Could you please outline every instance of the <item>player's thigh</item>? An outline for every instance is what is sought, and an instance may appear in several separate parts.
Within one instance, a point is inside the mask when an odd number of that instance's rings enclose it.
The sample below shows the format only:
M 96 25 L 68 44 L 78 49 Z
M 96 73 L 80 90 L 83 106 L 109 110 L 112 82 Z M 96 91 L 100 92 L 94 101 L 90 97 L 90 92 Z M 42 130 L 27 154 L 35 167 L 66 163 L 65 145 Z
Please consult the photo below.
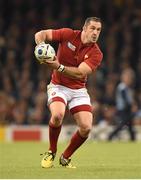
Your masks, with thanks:
M 86 88 L 81 88 L 83 89 L 73 90 L 73 91 L 71 95 L 72 98 L 71 99 L 68 104 L 68 107 L 71 113 L 73 114 L 77 112 L 84 111 L 92 111 L 91 106 L 90 98 L 88 93 L 87 92 Z
M 52 116 L 56 117 L 59 116 L 62 120 L 62 116 L 64 116 L 67 103 L 67 99 L 64 92 L 60 87 L 59 85 L 55 85 L 51 83 L 47 86 L 48 102 L 48 106 L 50 110 Z
M 73 115 L 74 118 L 77 124 L 80 128 L 87 129 L 91 129 L 92 127 L 93 120 L 93 116 L 91 112 L 87 111 L 82 111 L 78 112 L 74 114 Z
M 51 111 L 51 116 L 55 119 L 57 119 L 62 120 L 64 116 L 66 107 L 65 104 L 59 101 L 55 101 L 53 102 L 49 105 L 50 113 Z

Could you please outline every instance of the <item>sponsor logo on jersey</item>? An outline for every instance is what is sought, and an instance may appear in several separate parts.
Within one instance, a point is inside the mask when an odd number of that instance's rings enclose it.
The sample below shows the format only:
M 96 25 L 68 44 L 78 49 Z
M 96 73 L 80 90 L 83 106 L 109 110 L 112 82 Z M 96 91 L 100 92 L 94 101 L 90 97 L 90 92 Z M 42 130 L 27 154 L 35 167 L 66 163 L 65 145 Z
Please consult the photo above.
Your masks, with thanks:
M 69 48 L 73 51 L 75 51 L 76 47 L 72 44 L 69 42 L 67 44 L 68 48 Z

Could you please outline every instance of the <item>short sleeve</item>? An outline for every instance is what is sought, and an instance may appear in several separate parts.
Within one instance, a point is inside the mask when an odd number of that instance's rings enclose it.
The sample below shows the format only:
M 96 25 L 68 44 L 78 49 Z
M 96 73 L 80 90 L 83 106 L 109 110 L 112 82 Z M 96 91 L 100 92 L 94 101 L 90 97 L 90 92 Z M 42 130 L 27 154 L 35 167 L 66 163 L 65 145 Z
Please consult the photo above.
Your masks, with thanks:
M 54 41 L 58 41 L 59 42 L 68 40 L 73 34 L 74 31 L 72 29 L 68 28 L 60 28 L 62 29 L 52 30 L 52 40 Z
M 89 57 L 85 60 L 83 61 L 93 70 L 95 70 L 101 63 L 103 56 L 102 52 L 97 50 L 98 51 L 96 51 L 92 53 L 91 53 L 90 57 Z

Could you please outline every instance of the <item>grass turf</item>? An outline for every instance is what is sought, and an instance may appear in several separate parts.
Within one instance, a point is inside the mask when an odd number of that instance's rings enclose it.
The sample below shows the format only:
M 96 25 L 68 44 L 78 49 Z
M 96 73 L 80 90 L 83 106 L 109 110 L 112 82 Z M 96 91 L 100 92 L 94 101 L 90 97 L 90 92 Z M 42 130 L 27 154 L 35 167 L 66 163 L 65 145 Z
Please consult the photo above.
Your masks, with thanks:
M 107 142 L 103 143 L 91 141 L 87 141 L 74 155 L 72 161 L 77 167 L 77 169 L 66 169 L 59 166 L 58 162 L 59 156 L 63 150 L 67 143 L 59 144 L 58 147 L 58 152 L 54 163 L 55 167 L 48 169 L 44 169 L 40 167 L 40 162 L 41 158 L 39 154 L 47 150 L 47 144 L 38 142 L 22 142 L 10 143 L 0 142 L 0 179 L 17 179 L 15 178 L 22 179 L 57 179 L 100 179 L 105 178 L 109 179 L 113 178 L 124 179 L 128 178 L 135 179 L 141 178 L 141 143 L 134 143 L 130 142 L 126 143 L 120 142 L 111 142 L 113 143 Z

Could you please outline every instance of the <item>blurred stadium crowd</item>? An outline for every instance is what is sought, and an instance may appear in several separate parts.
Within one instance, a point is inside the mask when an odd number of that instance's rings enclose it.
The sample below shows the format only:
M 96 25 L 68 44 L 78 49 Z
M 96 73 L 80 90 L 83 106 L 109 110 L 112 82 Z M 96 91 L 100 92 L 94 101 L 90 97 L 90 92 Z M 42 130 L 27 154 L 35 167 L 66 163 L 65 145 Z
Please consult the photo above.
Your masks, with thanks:
M 134 101 L 133 108 L 135 112 L 135 123 L 141 124 L 141 0 L 66 0 L 42 0 L 38 1 L 32 0 L 17 0 L 7 1 L 1 0 L 0 3 L 0 124 L 47 124 L 50 116 L 46 104 L 46 86 L 50 80 L 50 71 L 46 66 L 37 64 L 34 55 L 34 46 L 35 48 L 34 36 L 35 32 L 42 29 L 68 27 L 75 29 L 81 29 L 86 17 L 93 16 L 97 16 L 101 18 L 103 22 L 103 28 L 101 36 L 99 40 L 99 44 L 104 54 L 102 65 L 97 71 L 97 72 L 90 76 L 87 85 L 91 96 L 94 109 L 95 123 L 99 123 L 104 120 L 110 124 L 116 123 L 115 90 L 120 77 L 121 72 L 126 68 L 129 67 L 133 69 L 136 75 L 133 89 L 134 91 Z M 73 123 L 70 116 L 65 116 L 65 123 Z M 52 45 L 57 48 L 56 44 Z

